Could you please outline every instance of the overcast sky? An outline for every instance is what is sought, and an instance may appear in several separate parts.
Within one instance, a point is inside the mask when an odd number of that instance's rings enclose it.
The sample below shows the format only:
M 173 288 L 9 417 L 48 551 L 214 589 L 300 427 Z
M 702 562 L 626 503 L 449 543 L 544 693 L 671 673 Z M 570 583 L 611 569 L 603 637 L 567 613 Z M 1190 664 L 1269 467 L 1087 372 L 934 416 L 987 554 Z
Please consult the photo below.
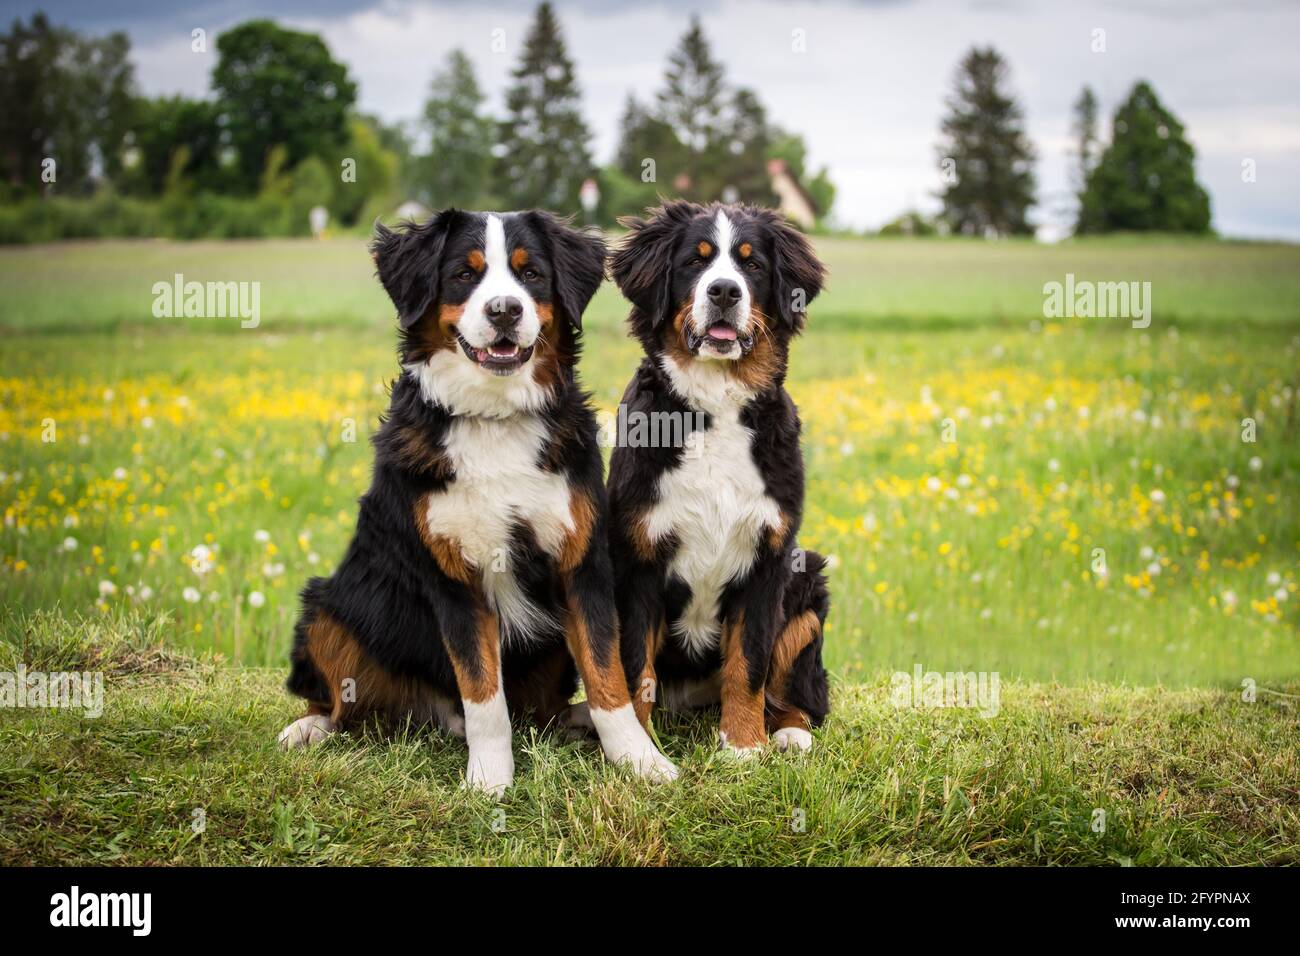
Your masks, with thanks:
M 875 228 L 909 206 L 935 210 L 937 128 L 955 65 L 971 44 L 992 44 L 1005 55 L 1038 152 L 1039 206 L 1035 216 L 1050 238 L 1068 200 L 1069 107 L 1086 82 L 1100 95 L 1107 132 L 1110 113 L 1138 78 L 1146 78 L 1185 125 L 1197 152 L 1197 175 L 1210 192 L 1215 228 L 1227 235 L 1300 238 L 1300 5 L 1292 0 L 1086 0 L 1059 2 L 1024 0 L 674 0 L 632 4 L 601 0 L 557 0 L 556 5 L 577 72 L 598 162 L 612 158 L 624 99 L 630 90 L 646 101 L 661 84 L 666 57 L 696 11 L 730 81 L 756 89 L 775 123 L 804 135 L 814 165 L 827 165 L 839 189 L 835 212 L 842 225 Z M 214 34 L 251 16 L 272 15 L 283 24 L 320 33 L 359 83 L 359 107 L 392 122 L 417 116 L 431 76 L 454 46 L 469 53 L 497 111 L 535 6 L 530 1 L 288 0 L 271 5 L 244 0 L 170 4 L 163 12 L 139 0 L 53 0 L 37 4 L 0 0 L 5 21 L 43 9 L 55 20 L 95 34 L 121 28 L 131 36 L 139 84 L 146 93 L 205 95 L 216 52 L 192 54 L 189 31 L 199 26 Z M 504 30 L 506 53 L 492 53 L 493 30 Z M 1256 182 L 1241 181 L 1244 159 L 1255 160 Z M 806 53 L 791 49 L 794 30 L 804 30 Z M 1104 30 L 1105 52 L 1093 52 L 1094 30 Z

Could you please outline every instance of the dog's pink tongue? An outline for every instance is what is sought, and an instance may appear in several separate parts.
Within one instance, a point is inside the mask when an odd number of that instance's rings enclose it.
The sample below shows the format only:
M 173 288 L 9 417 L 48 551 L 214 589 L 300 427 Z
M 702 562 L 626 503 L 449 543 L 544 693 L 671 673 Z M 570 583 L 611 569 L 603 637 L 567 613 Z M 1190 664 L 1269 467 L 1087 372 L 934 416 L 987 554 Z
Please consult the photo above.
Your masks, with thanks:
M 711 326 L 708 333 L 711 338 L 734 341 L 737 338 L 736 331 L 731 327 L 722 323 Z

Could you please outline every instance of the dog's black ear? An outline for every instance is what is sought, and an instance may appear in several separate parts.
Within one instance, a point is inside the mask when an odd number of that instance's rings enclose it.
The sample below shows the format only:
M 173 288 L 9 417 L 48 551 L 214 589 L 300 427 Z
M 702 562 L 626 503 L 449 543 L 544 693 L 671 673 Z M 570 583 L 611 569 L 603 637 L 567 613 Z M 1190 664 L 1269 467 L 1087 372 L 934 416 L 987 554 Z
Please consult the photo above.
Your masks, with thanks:
M 821 291 L 825 277 L 825 268 L 817 257 L 805 235 L 780 215 L 773 212 L 770 222 L 773 239 L 774 273 L 774 291 L 778 319 L 795 335 L 802 331 L 806 320 L 807 307 Z
M 554 298 L 564 320 L 568 321 L 575 330 L 581 330 L 583 313 L 605 278 L 606 244 L 599 235 L 573 228 L 567 220 L 546 212 L 531 212 L 532 224 L 547 236 L 551 248 Z
M 703 211 L 703 207 L 687 201 L 673 201 L 648 211 L 648 218 L 624 217 L 618 221 L 630 231 L 612 258 L 611 264 L 613 279 L 623 293 L 656 328 L 673 314 L 675 304 L 671 302 L 672 259 L 679 235 L 679 227 Z
M 462 214 L 455 210 L 449 209 L 435 215 L 421 225 L 405 220 L 394 232 L 377 221 L 370 249 L 376 264 L 378 277 L 397 309 L 401 328 L 408 329 L 423 316 L 438 297 L 440 268 L 443 249 L 453 220 Z

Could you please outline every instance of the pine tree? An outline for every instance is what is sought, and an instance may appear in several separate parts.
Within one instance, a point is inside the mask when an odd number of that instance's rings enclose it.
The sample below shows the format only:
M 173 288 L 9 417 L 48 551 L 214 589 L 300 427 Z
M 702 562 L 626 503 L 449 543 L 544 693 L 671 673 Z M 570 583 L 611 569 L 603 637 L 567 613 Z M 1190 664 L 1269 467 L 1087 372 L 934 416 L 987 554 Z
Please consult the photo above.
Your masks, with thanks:
M 1149 83 L 1139 82 L 1113 117 L 1111 142 L 1088 177 L 1082 200 L 1078 229 L 1082 233 L 1129 231 L 1207 232 L 1211 221 L 1209 196 L 1195 179 L 1193 147 L 1185 139 L 1183 125 L 1161 104 Z
M 732 192 L 737 200 L 760 205 L 775 205 L 767 166 L 771 145 L 771 130 L 768 124 L 765 110 L 755 93 L 747 88 L 741 88 L 735 92 L 728 111 L 725 141 L 728 156 L 715 173 L 720 175 L 720 194 L 730 199 Z
M 1024 130 L 1022 109 L 1006 90 L 1008 65 L 995 50 L 974 48 L 964 58 L 955 77 L 953 93 L 946 102 L 948 113 L 940 125 L 944 140 L 939 147 L 939 160 L 947 185 L 941 196 L 944 206 L 943 217 L 954 232 L 972 235 L 1004 235 L 1033 233 L 1027 218 L 1027 209 L 1034 204 L 1033 148 Z
M 671 184 L 674 178 L 684 169 L 685 159 L 684 151 L 671 127 L 649 112 L 633 95 L 629 93 L 620 125 L 620 139 L 615 164 L 624 175 L 638 182 L 646 181 L 643 176 L 650 168 L 655 176 L 650 182 Z M 647 167 L 646 160 L 653 160 L 653 167 Z
M 1095 165 L 1098 151 L 1097 124 L 1098 103 L 1092 88 L 1085 85 L 1073 107 L 1074 113 L 1073 132 L 1076 139 L 1076 149 L 1074 156 L 1075 167 L 1073 173 L 1076 183 L 1076 190 L 1081 196 L 1088 177 Z
M 684 173 L 690 180 L 685 192 L 691 198 L 703 199 L 710 195 L 702 181 L 717 175 L 724 134 L 722 110 L 725 104 L 725 85 L 722 65 L 714 60 L 697 16 L 692 18 L 690 28 L 670 57 L 665 77 L 665 87 L 658 95 L 659 118 L 673 129 L 686 152 Z
M 470 59 L 460 50 L 452 50 L 445 69 L 435 76 L 424 108 L 423 125 L 430 138 L 430 152 L 418 161 L 417 186 L 419 198 L 434 209 L 455 206 L 474 208 L 491 205 L 490 195 L 492 184 L 491 168 L 484 158 L 490 156 L 495 141 L 496 124 L 482 112 L 485 97 L 478 84 Z
M 579 187 L 594 169 L 589 149 L 590 133 L 579 112 L 580 94 L 575 80 L 573 64 L 567 54 L 558 23 L 550 3 L 539 4 L 520 62 L 512 74 L 514 82 L 507 95 L 507 117 L 500 125 L 499 193 L 515 208 L 542 207 L 564 214 L 577 211 Z

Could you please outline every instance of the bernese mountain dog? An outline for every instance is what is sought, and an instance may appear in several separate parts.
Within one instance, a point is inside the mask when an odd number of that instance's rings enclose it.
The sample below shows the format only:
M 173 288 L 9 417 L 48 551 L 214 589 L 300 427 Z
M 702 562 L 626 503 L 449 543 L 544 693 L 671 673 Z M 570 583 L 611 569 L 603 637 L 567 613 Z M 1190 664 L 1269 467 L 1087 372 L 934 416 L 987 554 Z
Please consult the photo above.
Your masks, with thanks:
M 730 752 L 753 753 L 771 737 L 781 749 L 806 750 L 829 711 L 828 683 L 821 655 L 829 598 L 822 556 L 796 546 L 805 493 L 798 413 L 784 386 L 790 341 L 805 325 L 806 308 L 823 286 L 824 268 L 801 233 L 772 210 L 740 205 L 702 205 L 676 200 L 623 222 L 631 232 L 612 258 L 612 277 L 633 305 L 629 326 L 646 353 L 624 394 L 620 414 L 625 420 L 688 423 L 679 429 L 650 429 L 649 438 L 684 434 L 685 441 L 620 440 L 613 451 L 608 485 L 611 541 L 623 660 L 638 717 L 647 724 L 654 702 L 673 710 L 721 704 L 720 744 Z
M 653 780 L 677 775 L 636 719 L 620 657 L 601 455 L 594 413 L 575 379 L 582 314 L 604 278 L 605 243 L 544 212 L 490 214 L 449 210 L 393 232 L 379 225 L 372 247 L 379 279 L 399 312 L 402 374 L 392 384 L 390 406 L 373 438 L 375 461 L 371 486 L 361 499 L 354 536 L 333 576 L 307 582 L 294 638 L 288 689 L 308 701 L 307 714 L 284 729 L 279 739 L 284 748 L 302 747 L 368 718 L 435 724 L 466 739 L 469 753 L 465 784 L 499 796 L 514 780 L 510 717 L 529 713 L 539 722 L 595 728 L 607 757 Z M 580 675 L 587 703 L 569 708 Z

